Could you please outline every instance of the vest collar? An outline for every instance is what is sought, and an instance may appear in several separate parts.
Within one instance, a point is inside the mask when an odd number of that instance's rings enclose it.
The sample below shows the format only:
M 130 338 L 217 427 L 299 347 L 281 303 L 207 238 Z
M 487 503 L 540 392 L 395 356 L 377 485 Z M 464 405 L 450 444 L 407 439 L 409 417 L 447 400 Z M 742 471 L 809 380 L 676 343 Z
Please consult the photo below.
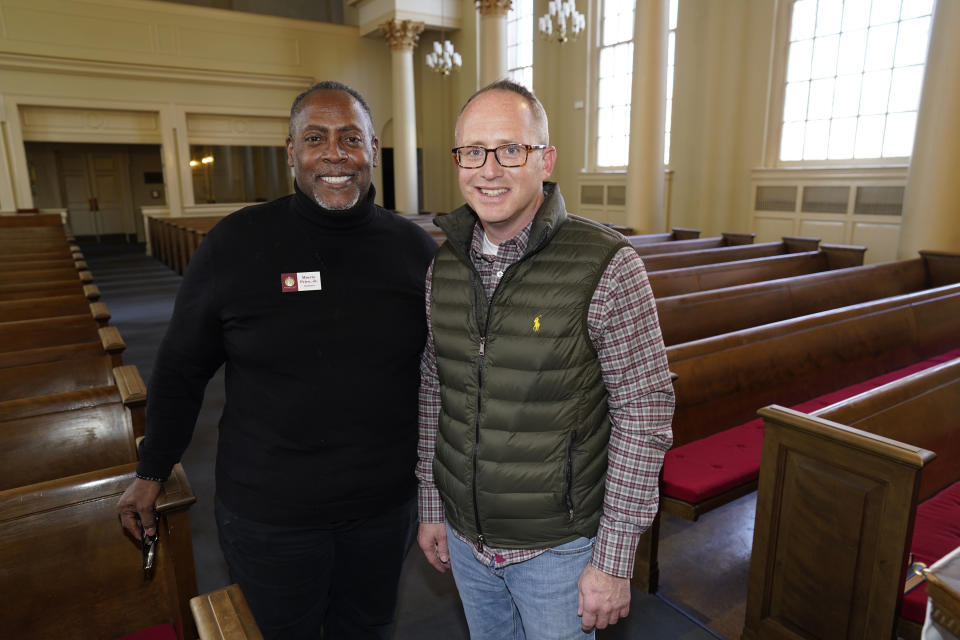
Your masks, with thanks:
M 532 221 L 528 244 L 524 253 L 524 257 L 536 251 L 553 237 L 568 217 L 564 201 L 557 184 L 553 182 L 543 182 L 544 200 Z M 446 233 L 449 242 L 464 256 L 468 256 L 472 239 L 473 229 L 478 220 L 476 213 L 466 204 L 449 214 L 435 218 L 434 223 Z

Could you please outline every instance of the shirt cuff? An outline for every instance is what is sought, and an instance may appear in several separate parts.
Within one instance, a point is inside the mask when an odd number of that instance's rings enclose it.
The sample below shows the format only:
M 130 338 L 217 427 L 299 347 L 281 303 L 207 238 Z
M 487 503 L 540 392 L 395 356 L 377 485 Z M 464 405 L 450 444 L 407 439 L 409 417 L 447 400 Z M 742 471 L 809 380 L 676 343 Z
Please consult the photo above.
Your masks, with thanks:
M 443 506 L 439 493 L 435 486 L 425 486 L 421 485 L 418 489 L 418 504 L 419 522 L 422 524 L 440 524 L 445 522 Z
M 635 556 L 641 533 L 633 527 L 626 531 L 612 527 L 606 522 L 607 518 L 602 518 L 598 531 L 592 555 L 591 564 L 600 571 L 621 578 L 632 578 Z

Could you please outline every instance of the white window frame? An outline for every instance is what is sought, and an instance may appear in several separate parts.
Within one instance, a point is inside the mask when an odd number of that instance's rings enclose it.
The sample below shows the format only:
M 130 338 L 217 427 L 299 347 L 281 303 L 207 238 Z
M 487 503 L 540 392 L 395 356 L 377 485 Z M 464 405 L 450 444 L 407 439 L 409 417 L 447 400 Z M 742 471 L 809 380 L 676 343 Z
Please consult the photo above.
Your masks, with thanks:
M 787 0 L 777 4 L 774 23 L 773 44 L 769 77 L 770 81 L 764 132 L 764 167 L 771 168 L 806 169 L 837 168 L 903 167 L 910 164 L 910 156 L 889 157 L 885 158 L 796 160 L 780 160 L 780 153 L 783 113 L 785 103 L 787 66 L 789 57 L 790 37 L 794 3 L 798 0 Z
M 536 1 L 530 0 L 530 13 L 528 17 L 531 26 L 530 31 L 527 35 L 531 48 L 531 61 L 529 66 L 509 67 L 507 70 L 507 77 L 515 81 L 514 73 L 524 69 L 529 69 L 530 84 L 526 87 L 534 92 L 534 78 L 533 74 L 534 62 L 534 19 Z M 509 23 L 512 15 L 517 15 L 514 6 L 517 2 L 512 2 L 511 7 L 507 15 L 508 24 L 507 26 L 508 40 L 507 44 L 509 53 L 509 48 L 517 44 L 509 41 Z

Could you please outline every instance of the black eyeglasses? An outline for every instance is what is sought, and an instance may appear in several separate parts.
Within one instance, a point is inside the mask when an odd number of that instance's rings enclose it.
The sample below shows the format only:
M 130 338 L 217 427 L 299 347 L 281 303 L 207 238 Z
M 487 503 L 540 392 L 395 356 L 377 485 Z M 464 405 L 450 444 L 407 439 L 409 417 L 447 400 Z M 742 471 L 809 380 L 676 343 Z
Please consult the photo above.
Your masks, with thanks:
M 526 164 L 529 151 L 547 148 L 547 145 L 531 145 L 516 143 L 509 143 L 493 148 L 487 148 L 475 145 L 463 146 L 451 149 L 458 165 L 462 168 L 479 168 L 484 165 L 488 154 L 492 152 L 498 162 L 502 167 L 511 168 L 520 167 Z

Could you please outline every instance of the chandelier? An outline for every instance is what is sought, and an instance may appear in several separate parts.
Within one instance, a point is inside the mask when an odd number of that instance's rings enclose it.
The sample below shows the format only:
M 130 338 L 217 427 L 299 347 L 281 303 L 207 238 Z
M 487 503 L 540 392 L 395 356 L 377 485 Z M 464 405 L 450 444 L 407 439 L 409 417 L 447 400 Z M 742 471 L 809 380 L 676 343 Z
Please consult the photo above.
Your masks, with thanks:
M 574 0 L 549 0 L 548 5 L 548 12 L 538 19 L 538 30 L 545 39 L 554 39 L 561 44 L 576 39 L 585 27 L 585 15 L 577 11 Z
M 454 50 L 454 46 L 451 41 L 445 39 L 442 44 L 437 41 L 433 41 L 433 52 L 426 54 L 426 64 L 432 70 L 445 76 L 449 75 L 451 71 L 458 70 L 462 65 L 462 59 L 460 54 Z
M 446 76 L 450 75 L 451 71 L 459 70 L 462 65 L 462 59 L 460 54 L 455 51 L 453 43 L 449 40 L 445 39 L 444 24 L 444 0 L 440 1 L 440 23 L 441 31 L 440 35 L 442 42 L 433 41 L 433 51 L 426 55 L 426 64 L 431 70 Z

